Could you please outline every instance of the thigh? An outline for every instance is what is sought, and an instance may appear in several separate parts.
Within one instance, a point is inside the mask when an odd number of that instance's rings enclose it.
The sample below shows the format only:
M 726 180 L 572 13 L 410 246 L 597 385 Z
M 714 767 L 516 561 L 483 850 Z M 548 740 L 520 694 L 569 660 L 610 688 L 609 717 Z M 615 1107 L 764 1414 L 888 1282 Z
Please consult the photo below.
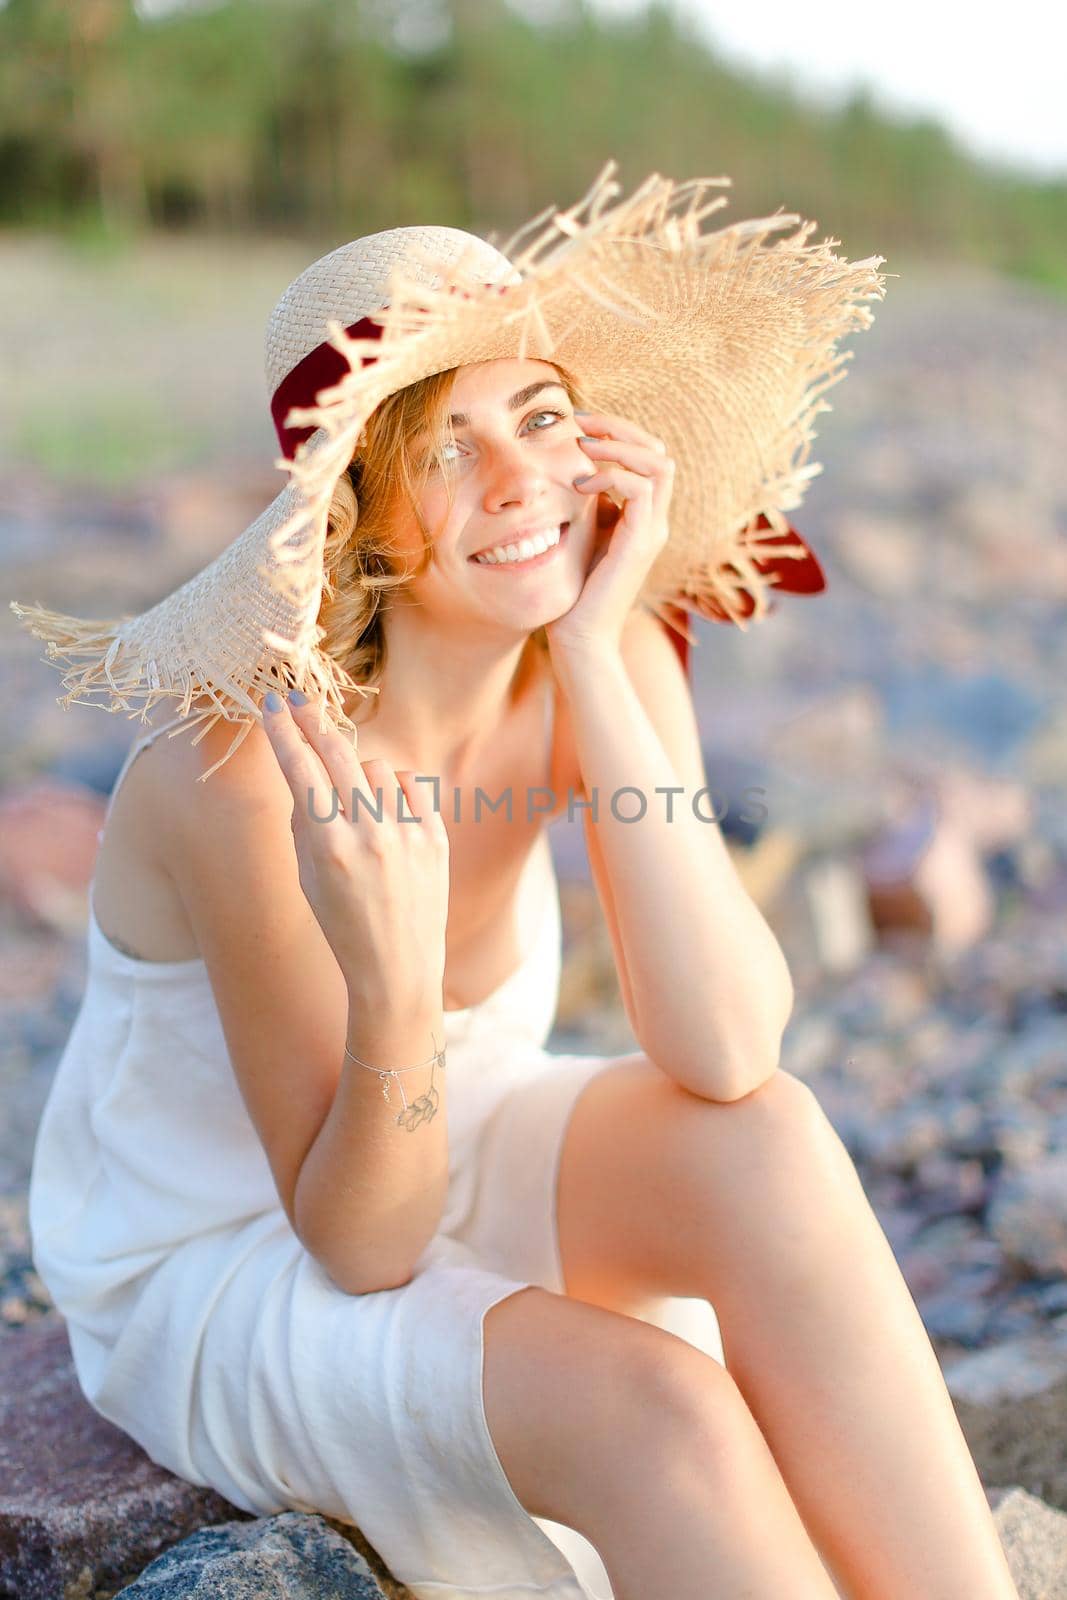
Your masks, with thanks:
M 565 1293 L 592 1304 L 640 1316 L 642 1308 L 662 1296 L 708 1296 L 709 1237 L 718 1228 L 735 1227 L 738 1210 L 770 1161 L 779 1165 L 788 1155 L 805 1160 L 822 1115 L 809 1087 L 782 1069 L 751 1095 L 729 1102 L 708 1101 L 683 1089 L 641 1054 L 624 1058 L 588 1082 L 576 1100 L 563 1137 L 557 1180 L 556 1212 Z
M 518 1500 L 532 1517 L 546 1518 L 586 1533 L 609 1524 L 613 1515 L 639 1510 L 641 1474 L 650 1466 L 659 1473 L 672 1451 L 700 1450 L 752 1423 L 735 1381 L 720 1364 L 668 1330 L 531 1285 L 489 1308 L 484 1321 L 484 1407 L 487 1425 L 502 1466 Z
M 494 1109 L 469 1160 L 469 1171 L 457 1175 L 471 1192 L 444 1229 L 489 1269 L 563 1295 L 565 1291 L 556 1217 L 557 1174 L 563 1143 L 576 1102 L 592 1079 L 634 1057 L 552 1056 L 542 1053 Z

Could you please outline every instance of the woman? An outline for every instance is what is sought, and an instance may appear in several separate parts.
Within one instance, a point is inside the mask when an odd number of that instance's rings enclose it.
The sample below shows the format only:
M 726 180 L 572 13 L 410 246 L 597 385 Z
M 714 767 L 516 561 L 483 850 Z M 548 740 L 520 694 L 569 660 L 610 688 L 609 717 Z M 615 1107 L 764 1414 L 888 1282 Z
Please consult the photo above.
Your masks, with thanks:
M 349 694 L 354 741 L 321 720 L 315 703 L 272 702 L 221 772 L 225 722 L 198 741 L 155 743 L 114 794 L 93 894 L 93 974 L 123 1037 L 116 1072 L 100 1006 L 80 1014 L 38 1137 L 30 1215 L 38 1266 L 67 1316 L 85 1393 L 161 1462 L 254 1511 L 302 1505 L 352 1520 L 415 1595 L 606 1594 L 595 1573 L 584 1583 L 541 1521 L 576 1529 L 599 1551 L 612 1597 L 734 1595 L 1015 1596 L 987 1503 L 921 1321 L 846 1153 L 809 1090 L 776 1063 L 791 998 L 782 954 L 691 799 L 705 784 L 698 736 L 676 650 L 639 598 L 668 537 L 675 461 L 663 438 L 623 413 L 587 411 L 565 365 L 517 356 L 465 363 L 409 385 L 380 402 L 332 502 L 321 626 L 349 640 L 354 681 L 379 689 L 373 716 Z M 542 1048 L 555 998 L 558 925 L 542 803 L 552 816 L 580 802 L 590 858 L 639 1052 L 617 1058 L 547 1057 Z M 665 1300 L 710 1301 L 724 1333 L 726 1365 L 656 1320 Z M 107 1303 L 78 1270 L 113 1244 L 127 1263 L 122 1295 Z M 668 815 L 611 800 L 676 794 Z M 527 559 L 516 540 L 544 531 L 547 547 Z M 345 586 L 342 551 L 362 576 Z

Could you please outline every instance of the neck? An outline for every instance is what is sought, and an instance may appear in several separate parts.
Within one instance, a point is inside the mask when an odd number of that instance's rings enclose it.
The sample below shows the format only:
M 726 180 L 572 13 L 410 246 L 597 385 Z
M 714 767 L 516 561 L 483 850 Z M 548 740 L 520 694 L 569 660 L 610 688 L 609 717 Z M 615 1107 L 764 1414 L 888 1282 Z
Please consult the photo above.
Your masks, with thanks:
M 536 662 L 531 637 L 445 629 L 420 609 L 401 603 L 383 616 L 386 640 L 386 662 L 375 697 L 352 696 L 345 708 L 359 728 L 368 727 L 394 755 L 394 765 L 425 775 L 436 775 L 446 784 L 461 784 L 477 770 L 506 716 L 528 684 Z

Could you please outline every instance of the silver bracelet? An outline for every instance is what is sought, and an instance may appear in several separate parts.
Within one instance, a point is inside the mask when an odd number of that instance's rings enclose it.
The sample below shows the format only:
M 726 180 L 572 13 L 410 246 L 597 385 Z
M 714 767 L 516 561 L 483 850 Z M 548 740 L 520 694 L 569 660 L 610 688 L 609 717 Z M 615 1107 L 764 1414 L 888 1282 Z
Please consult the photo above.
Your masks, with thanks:
M 383 1099 L 389 1101 L 389 1078 L 399 1078 L 403 1072 L 417 1070 L 431 1064 L 431 1083 L 427 1091 L 408 1106 L 402 1083 L 400 1087 L 404 1110 L 396 1115 L 396 1124 L 411 1131 L 423 1122 L 432 1120 L 439 1107 L 439 1095 L 433 1083 L 434 1073 L 438 1065 L 445 1067 L 445 1048 L 436 1049 L 436 1037 L 432 1035 L 436 1052 L 425 1061 L 403 1069 L 384 1069 L 359 1060 L 345 1045 L 345 1055 L 357 1064 L 377 1073 L 382 1084 Z

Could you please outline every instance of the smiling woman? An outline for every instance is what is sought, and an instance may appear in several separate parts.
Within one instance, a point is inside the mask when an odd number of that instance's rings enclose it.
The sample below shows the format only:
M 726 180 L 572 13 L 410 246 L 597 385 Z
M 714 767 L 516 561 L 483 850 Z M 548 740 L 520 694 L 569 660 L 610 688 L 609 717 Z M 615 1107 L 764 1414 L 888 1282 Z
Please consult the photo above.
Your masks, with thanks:
M 113 794 L 92 899 L 125 948 L 90 919 L 87 990 L 41 1119 L 29 1192 L 34 1262 L 66 1322 L 82 1392 L 160 1464 L 257 1515 L 297 1507 L 352 1523 L 419 1600 L 541 1594 L 557 1600 L 704 1599 L 709 1590 L 833 1600 L 817 1537 L 856 1592 L 1010 1598 L 994 1528 L 911 1300 L 843 1149 L 811 1094 L 777 1064 L 793 996 L 784 955 L 691 791 L 704 785 L 699 731 L 684 676 L 659 624 L 664 601 L 747 620 L 766 599 L 755 514 L 799 503 L 810 425 L 841 333 L 879 277 L 799 238 L 761 247 L 789 215 L 701 234 L 710 179 L 676 187 L 657 175 L 615 208 L 609 174 L 515 257 L 457 229 L 411 226 L 353 241 L 311 265 L 282 294 L 268 325 L 268 389 L 292 481 L 230 550 L 143 617 L 112 625 L 32 613 L 59 652 L 88 657 L 81 686 L 178 701 L 177 715 L 135 746 Z M 560 902 L 544 815 L 459 817 L 437 808 L 420 775 L 488 794 L 545 783 L 546 768 L 581 790 L 590 859 L 637 1048 L 617 1056 L 549 1051 L 562 963 Z M 385 802 L 339 813 L 329 791 Z M 157 737 L 205 723 L 195 741 Z
M 422 507 L 422 490 L 433 474 L 443 486 L 447 503 L 455 494 L 453 475 L 463 469 L 446 452 L 463 446 L 454 433 L 471 427 L 470 413 L 459 411 L 446 415 L 458 368 L 452 368 L 420 380 L 382 401 L 371 415 L 347 473 L 338 480 L 328 509 L 322 601 L 317 622 L 325 629 L 324 650 L 344 663 L 354 679 L 370 687 L 380 684 L 386 661 L 386 640 L 382 622 L 385 599 L 428 570 L 434 558 L 434 535 Z M 558 427 L 588 402 L 580 384 L 566 368 L 553 362 L 556 375 L 545 375 L 508 396 L 504 405 L 509 417 L 545 394 L 561 394 L 567 403 L 550 414 Z M 396 505 L 407 502 L 422 538 L 417 550 L 396 536 Z M 547 657 L 547 637 L 541 625 L 533 631 L 533 648 Z M 515 425 L 533 433 L 549 428 L 549 424 L 532 416 Z

